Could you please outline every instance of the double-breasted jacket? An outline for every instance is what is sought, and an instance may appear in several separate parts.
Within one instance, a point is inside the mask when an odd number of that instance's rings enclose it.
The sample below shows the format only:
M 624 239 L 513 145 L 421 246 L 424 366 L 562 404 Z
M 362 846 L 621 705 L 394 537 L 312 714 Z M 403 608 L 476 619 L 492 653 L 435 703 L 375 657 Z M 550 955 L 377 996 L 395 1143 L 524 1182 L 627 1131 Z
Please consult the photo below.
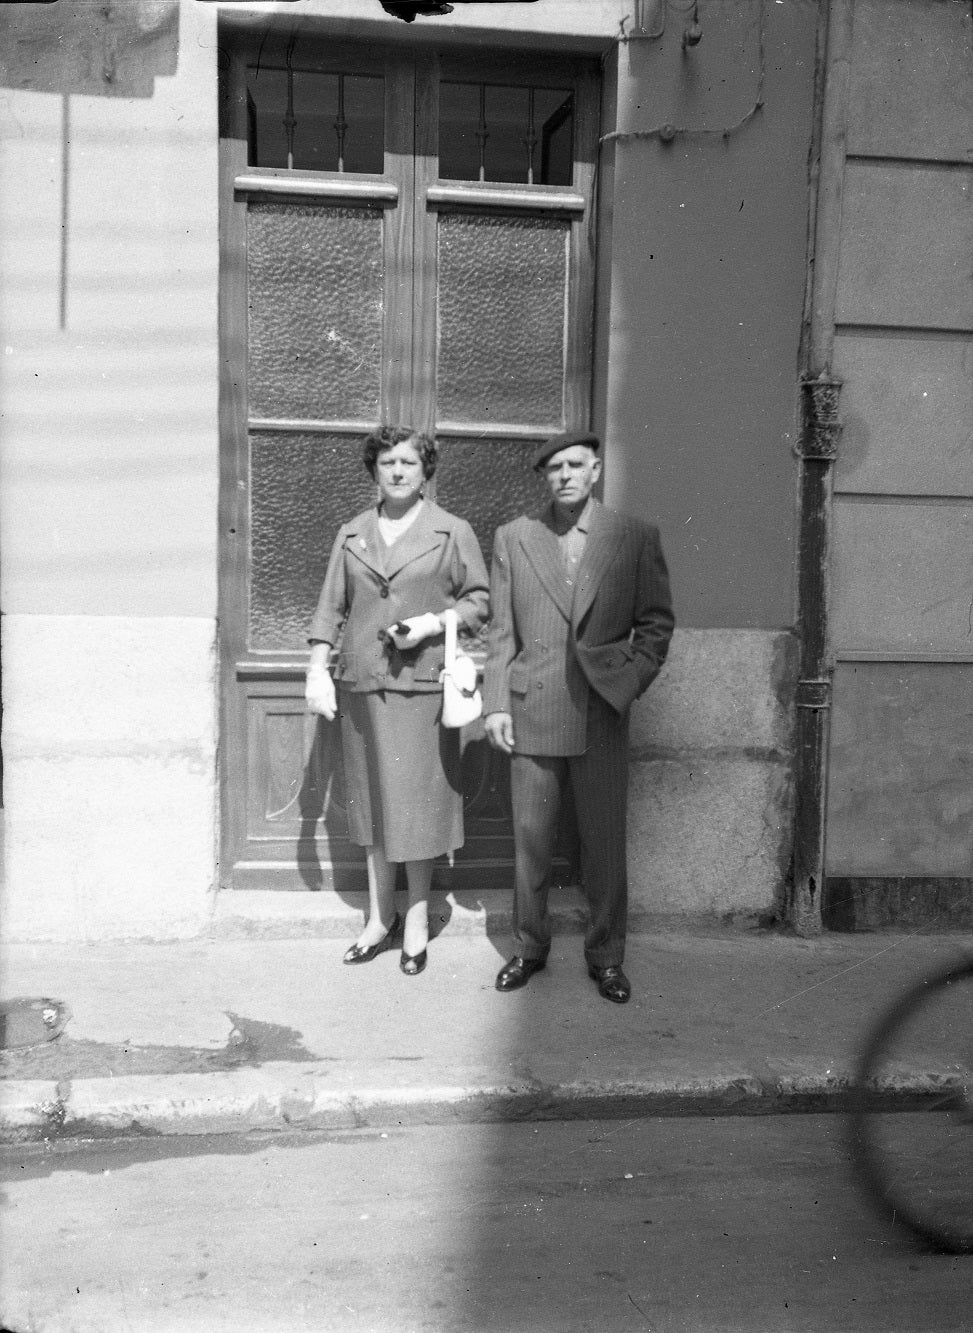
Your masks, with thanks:
M 592 689 L 621 716 L 645 690 L 663 665 L 674 626 L 668 575 L 657 528 L 638 519 L 611 510 L 596 501 L 592 505 L 588 537 L 576 576 L 571 578 L 563 560 L 550 508 L 533 517 L 523 516 L 496 531 L 491 580 L 491 620 L 484 685 L 484 712 L 507 712 L 512 716 L 516 753 L 570 756 L 585 751 L 588 696 Z

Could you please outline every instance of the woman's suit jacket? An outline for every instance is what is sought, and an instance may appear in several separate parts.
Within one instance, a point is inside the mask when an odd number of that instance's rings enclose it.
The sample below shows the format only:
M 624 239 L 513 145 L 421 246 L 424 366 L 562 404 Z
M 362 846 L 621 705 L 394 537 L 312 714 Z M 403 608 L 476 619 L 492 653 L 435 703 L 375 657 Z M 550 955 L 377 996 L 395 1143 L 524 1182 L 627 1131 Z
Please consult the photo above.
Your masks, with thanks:
M 470 524 L 426 500 L 414 524 L 389 548 L 379 533 L 376 507 L 366 510 L 338 531 L 308 638 L 340 647 L 333 672 L 336 681 L 352 692 L 366 692 L 383 690 L 430 692 L 440 690 L 439 676 L 444 664 L 444 638 L 441 633 L 409 650 L 398 650 L 385 632 L 393 623 L 427 612 L 440 613 L 449 606 L 456 609 L 461 629 L 477 632 L 488 616 L 488 575 L 479 545 Z
M 665 660 L 674 625 L 668 576 L 657 528 L 634 518 L 608 509 L 595 501 L 592 506 L 588 537 L 574 586 L 569 583 L 549 509 L 534 517 L 523 516 L 497 530 L 494 547 L 490 626 L 484 685 L 484 713 L 500 712 L 512 715 L 516 752 L 537 755 L 572 755 L 585 750 L 588 694 L 593 689 L 621 716 L 649 685 Z

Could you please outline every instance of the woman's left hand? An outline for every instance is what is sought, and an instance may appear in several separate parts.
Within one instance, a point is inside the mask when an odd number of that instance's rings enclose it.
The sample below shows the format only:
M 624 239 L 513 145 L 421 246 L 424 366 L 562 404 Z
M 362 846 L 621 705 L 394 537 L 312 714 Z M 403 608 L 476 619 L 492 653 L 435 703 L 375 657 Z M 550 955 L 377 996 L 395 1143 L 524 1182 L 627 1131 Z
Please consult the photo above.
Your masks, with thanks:
M 398 649 L 405 649 L 414 647 L 428 638 L 436 636 L 442 632 L 443 627 L 439 616 L 433 613 L 426 613 L 398 622 L 389 628 L 388 633 Z

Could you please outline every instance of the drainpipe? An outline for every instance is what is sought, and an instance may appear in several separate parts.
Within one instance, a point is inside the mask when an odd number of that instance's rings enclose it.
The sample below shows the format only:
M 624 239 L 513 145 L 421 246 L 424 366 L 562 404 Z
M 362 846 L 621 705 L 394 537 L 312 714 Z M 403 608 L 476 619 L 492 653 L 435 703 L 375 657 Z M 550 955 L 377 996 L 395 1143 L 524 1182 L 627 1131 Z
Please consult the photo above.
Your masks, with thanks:
M 841 427 L 837 409 L 841 384 L 832 374 L 832 363 L 844 178 L 854 0 L 832 0 L 828 14 L 824 90 L 816 187 L 809 314 L 801 389 L 801 425 L 797 450 L 799 461 L 798 628 L 800 643 L 800 673 L 796 693 L 795 802 L 793 878 L 788 922 L 800 935 L 820 934 L 825 855 L 827 783 L 833 665 L 829 637 L 829 590 L 833 470 Z

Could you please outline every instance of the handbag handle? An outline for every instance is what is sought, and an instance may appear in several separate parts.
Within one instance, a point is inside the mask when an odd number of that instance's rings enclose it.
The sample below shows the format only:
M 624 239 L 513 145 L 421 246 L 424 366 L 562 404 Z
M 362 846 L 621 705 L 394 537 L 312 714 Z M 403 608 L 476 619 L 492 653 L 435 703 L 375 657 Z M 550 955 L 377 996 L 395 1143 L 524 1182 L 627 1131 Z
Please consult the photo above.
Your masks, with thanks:
M 458 616 L 454 608 L 448 608 L 443 613 L 445 636 L 445 653 L 444 668 L 446 672 L 451 672 L 455 664 L 457 647 L 457 632 Z

